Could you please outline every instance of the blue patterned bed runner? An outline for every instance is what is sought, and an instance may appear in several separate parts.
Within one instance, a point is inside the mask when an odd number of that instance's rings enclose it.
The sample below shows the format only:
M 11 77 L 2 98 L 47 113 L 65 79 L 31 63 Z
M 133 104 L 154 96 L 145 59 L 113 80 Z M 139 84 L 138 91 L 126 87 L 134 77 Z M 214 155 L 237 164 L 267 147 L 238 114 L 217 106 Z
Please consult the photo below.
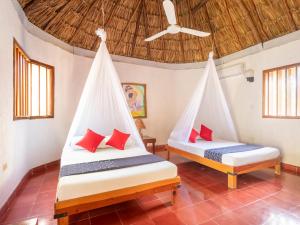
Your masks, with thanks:
M 60 177 L 75 175 L 82 174 L 98 172 L 119 169 L 131 167 L 148 164 L 160 162 L 164 161 L 166 160 L 158 156 L 150 154 L 146 154 L 148 155 L 142 155 L 124 158 L 120 158 L 107 160 L 97 161 L 87 162 L 62 166 L 60 172 Z
M 213 149 L 209 149 L 205 150 L 204 155 L 204 157 L 222 163 L 222 158 L 223 154 L 234 153 L 240 152 L 244 152 L 259 149 L 264 147 L 260 145 L 243 144 L 243 145 L 230 146 L 226 147 L 217 148 Z

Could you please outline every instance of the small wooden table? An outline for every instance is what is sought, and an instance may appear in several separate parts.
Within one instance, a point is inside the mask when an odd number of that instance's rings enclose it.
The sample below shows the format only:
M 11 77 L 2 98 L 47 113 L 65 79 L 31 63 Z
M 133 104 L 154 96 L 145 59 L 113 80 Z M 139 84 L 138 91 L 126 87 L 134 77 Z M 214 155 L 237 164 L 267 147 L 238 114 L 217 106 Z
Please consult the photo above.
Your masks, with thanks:
M 147 136 L 143 136 L 142 139 L 145 146 L 147 149 L 147 145 L 150 144 L 152 144 L 152 149 L 154 155 L 155 153 L 155 148 L 156 138 L 151 137 Z

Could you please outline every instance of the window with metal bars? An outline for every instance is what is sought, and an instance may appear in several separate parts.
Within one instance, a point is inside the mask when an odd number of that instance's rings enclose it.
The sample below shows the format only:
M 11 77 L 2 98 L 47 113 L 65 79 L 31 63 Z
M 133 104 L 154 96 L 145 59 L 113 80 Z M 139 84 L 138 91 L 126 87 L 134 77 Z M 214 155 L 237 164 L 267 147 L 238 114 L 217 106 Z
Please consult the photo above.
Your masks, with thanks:
M 300 118 L 300 63 L 271 69 L 263 71 L 263 117 L 268 118 Z
M 29 119 L 52 118 L 54 117 L 54 67 L 34 60 L 30 59 L 17 42 L 18 41 L 14 40 L 13 50 L 14 64 L 14 83 L 13 81 L 14 89 L 14 107 L 13 111 L 14 115 L 14 120 L 23 119 Z

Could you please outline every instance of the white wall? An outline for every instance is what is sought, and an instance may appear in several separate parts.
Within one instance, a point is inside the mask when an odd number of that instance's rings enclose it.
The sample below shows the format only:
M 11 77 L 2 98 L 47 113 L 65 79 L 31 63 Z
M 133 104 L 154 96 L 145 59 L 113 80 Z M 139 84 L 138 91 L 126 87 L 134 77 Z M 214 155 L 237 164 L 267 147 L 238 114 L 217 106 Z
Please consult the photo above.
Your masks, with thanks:
M 14 124 L 12 121 L 13 114 L 12 113 L 13 106 L 12 102 L 13 94 L 13 60 L 12 62 L 13 57 L 12 44 L 13 43 L 12 34 L 14 34 L 20 41 L 20 43 L 24 43 L 24 39 L 23 30 L 17 18 L 15 11 L 10 5 L 9 1 L 1 1 L 0 6 L 1 10 L 4 9 L 1 13 L 0 20 L 1 33 L 0 34 L 0 64 L 1 62 L 0 73 L 1 78 L 0 85 L 1 96 L 0 101 L 0 147 L 0 159 L 1 163 L 0 178 L 1 192 L 0 201 L 1 205 L 18 183 L 28 169 L 28 166 L 26 150 L 26 146 L 28 142 L 26 130 L 27 130 L 27 123 L 23 121 Z M 9 165 L 6 171 L 2 169 L 5 162 Z
M 71 113 L 68 112 L 68 105 L 64 104 L 68 99 L 72 97 L 72 93 L 66 91 L 72 81 L 72 74 L 74 73 L 73 62 L 73 55 L 51 44 L 46 43 L 26 32 L 19 20 L 11 1 L 0 1 L 1 14 L 0 19 L 0 25 L 1 29 L 0 38 L 0 65 L 0 71 L 1 77 L 0 88 L 1 92 L 0 105 L 0 116 L 1 124 L 0 135 L 1 139 L 0 144 L 0 156 L 1 160 L 0 177 L 0 186 L 1 190 L 0 201 L 0 207 L 14 189 L 26 172 L 33 167 L 58 159 L 60 155 L 61 147 L 64 141 L 69 124 L 69 118 Z M 13 121 L 13 38 L 14 37 L 28 54 L 32 58 L 55 66 L 56 72 L 55 115 L 55 119 L 39 120 L 23 120 Z M 3 172 L 3 165 L 7 163 L 7 169 Z
M 283 162 L 295 165 L 300 166 L 300 140 L 299 136 L 300 132 L 300 119 L 270 119 L 262 118 L 262 71 L 266 69 L 300 62 L 300 40 L 298 40 L 284 45 L 261 52 L 257 54 L 243 58 L 230 63 L 244 62 L 246 63 L 246 67 L 254 70 L 255 78 L 255 83 L 246 83 L 242 78 L 233 78 L 229 79 L 224 82 L 224 88 L 229 98 L 236 124 L 242 141 L 250 142 L 278 147 L 282 152 Z
M 170 110 L 170 104 L 173 100 L 172 91 L 172 82 L 173 74 L 171 70 L 135 65 L 129 65 L 125 63 L 115 63 L 118 72 L 121 80 L 121 82 L 127 82 L 146 83 L 147 85 L 146 89 L 147 93 L 147 117 L 148 118 L 144 119 L 146 129 L 143 133 L 157 138 L 157 144 L 165 144 L 172 129 L 173 129 L 174 123 L 172 119 L 172 110 Z
M 0 208 L 27 171 L 36 166 L 59 159 L 61 151 L 87 75 L 93 59 L 80 56 L 76 56 L 62 49 L 40 39 L 25 31 L 13 6 L 11 1 L 0 1 L 1 14 L 0 19 L 0 80 L 0 138 Z M 283 151 L 284 162 L 300 166 L 299 142 L 300 120 L 261 119 L 262 69 L 293 63 L 300 61 L 300 54 L 299 49 L 300 41 L 295 41 L 282 46 L 264 51 L 226 64 L 225 66 L 239 62 L 245 62 L 247 67 L 255 70 L 255 83 L 247 83 L 243 76 L 225 79 L 222 82 L 241 140 L 256 143 L 279 147 Z M 116 68 L 119 73 L 122 82 L 138 82 L 147 84 L 147 94 L 148 118 L 144 120 L 147 127 L 145 134 L 157 137 L 159 144 L 165 144 L 171 131 L 192 93 L 203 69 L 194 69 L 180 70 L 156 68 L 125 63 L 115 62 Z M 32 58 L 55 66 L 55 119 L 13 121 L 12 107 L 13 91 L 13 57 L 12 52 L 13 38 L 14 36 L 28 54 Z M 7 170 L 3 171 L 2 167 L 5 162 L 9 165 Z

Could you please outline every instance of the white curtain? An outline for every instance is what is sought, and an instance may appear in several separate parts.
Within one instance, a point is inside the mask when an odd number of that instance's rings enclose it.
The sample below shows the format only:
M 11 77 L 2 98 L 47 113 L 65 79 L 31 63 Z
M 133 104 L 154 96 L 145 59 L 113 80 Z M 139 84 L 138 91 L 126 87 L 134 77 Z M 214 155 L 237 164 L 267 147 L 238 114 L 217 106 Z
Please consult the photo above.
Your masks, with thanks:
M 194 92 L 191 99 L 173 130 L 170 136 L 170 139 L 183 142 L 188 142 L 190 133 L 193 128 L 199 131 L 201 123 L 214 130 L 214 137 L 231 141 L 238 141 L 236 130 L 224 95 L 216 69 L 212 53 L 210 53 L 209 58 L 204 71 Z
M 103 39 L 97 52 L 88 76 L 72 123 L 69 132 L 65 146 L 68 146 L 74 136 L 79 136 L 84 135 L 87 129 L 91 129 L 100 134 L 105 135 L 111 135 L 114 128 L 126 133 L 129 133 L 136 144 L 138 146 L 145 149 L 144 145 L 137 130 L 126 101 L 120 81 L 105 43 L 106 35 L 104 31 L 101 31 L 99 36 Z

